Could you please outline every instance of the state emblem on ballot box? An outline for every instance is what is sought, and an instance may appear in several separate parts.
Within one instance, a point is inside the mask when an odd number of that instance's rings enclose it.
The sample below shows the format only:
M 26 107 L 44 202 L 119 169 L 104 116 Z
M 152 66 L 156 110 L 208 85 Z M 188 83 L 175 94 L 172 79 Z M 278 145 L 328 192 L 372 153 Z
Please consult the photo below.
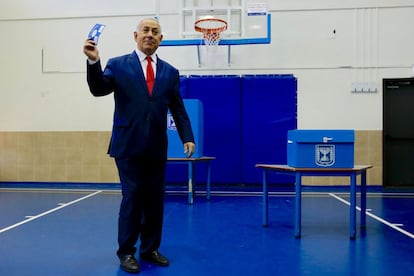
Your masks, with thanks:
M 328 145 L 319 144 L 315 145 L 315 163 L 320 166 L 324 167 L 328 167 L 333 165 L 335 162 L 335 145 Z
M 176 125 L 173 117 L 169 112 L 167 115 L 167 129 L 170 130 L 176 131 L 177 129 L 176 130 Z

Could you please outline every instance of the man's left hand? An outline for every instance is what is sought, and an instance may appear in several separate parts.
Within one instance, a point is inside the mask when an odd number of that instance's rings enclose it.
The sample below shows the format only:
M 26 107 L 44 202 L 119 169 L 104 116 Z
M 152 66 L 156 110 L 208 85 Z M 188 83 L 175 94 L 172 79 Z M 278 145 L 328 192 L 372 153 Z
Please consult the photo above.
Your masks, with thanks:
M 195 150 L 195 144 L 192 142 L 188 142 L 184 143 L 184 152 L 187 156 L 187 158 L 189 158 L 194 154 Z

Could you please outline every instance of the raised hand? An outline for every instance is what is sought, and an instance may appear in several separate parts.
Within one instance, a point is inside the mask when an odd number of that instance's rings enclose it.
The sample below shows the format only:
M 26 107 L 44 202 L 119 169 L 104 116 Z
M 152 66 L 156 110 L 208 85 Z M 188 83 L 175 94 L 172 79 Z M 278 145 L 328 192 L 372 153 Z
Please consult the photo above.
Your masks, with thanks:
M 84 54 L 86 55 L 89 60 L 94 61 L 98 61 L 100 57 L 99 58 L 99 53 L 98 49 L 95 45 L 93 41 L 91 39 L 87 39 L 85 42 L 83 49 Z

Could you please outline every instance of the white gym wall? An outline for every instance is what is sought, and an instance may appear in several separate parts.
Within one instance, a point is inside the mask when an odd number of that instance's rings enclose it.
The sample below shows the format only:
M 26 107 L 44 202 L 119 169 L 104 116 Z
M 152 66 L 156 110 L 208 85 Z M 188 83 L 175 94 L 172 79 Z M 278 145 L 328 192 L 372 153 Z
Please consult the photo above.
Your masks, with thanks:
M 268 0 L 268 11 L 272 17 L 271 44 L 231 46 L 231 65 L 224 61 L 219 68 L 200 67 L 197 61 L 197 50 L 195 46 L 175 47 L 161 47 L 158 52 L 159 56 L 176 66 L 183 75 L 196 74 L 294 74 L 298 80 L 298 128 L 349 128 L 359 130 L 382 130 L 382 78 L 411 77 L 414 60 L 414 39 L 412 28 L 414 24 L 414 1 L 394 1 L 380 0 L 350 1 L 330 0 L 308 1 Z M 157 15 L 167 31 L 170 23 L 178 20 L 182 0 L 152 0 L 144 1 L 120 0 L 116 1 L 98 0 L 91 1 L 21 0 L 3 0 L 0 4 L 0 33 L 2 37 L 0 56 L 1 81 L 0 86 L 0 131 L 109 131 L 112 121 L 113 97 L 94 98 L 89 94 L 86 82 L 85 63 L 82 47 L 89 29 L 97 22 L 107 25 L 98 43 L 103 63 L 110 57 L 131 52 L 134 48 L 133 33 L 139 18 Z M 352 92 L 365 84 L 376 92 Z M 239 1 L 224 0 L 224 2 L 236 5 Z

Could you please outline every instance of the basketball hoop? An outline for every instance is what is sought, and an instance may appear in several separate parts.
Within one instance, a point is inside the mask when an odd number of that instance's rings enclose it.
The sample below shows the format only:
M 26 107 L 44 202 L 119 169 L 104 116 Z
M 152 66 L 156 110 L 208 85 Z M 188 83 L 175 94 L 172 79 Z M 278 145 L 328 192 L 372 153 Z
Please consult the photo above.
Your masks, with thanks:
M 224 20 L 216 18 L 203 18 L 205 19 L 200 19 L 196 21 L 195 20 L 194 27 L 195 31 L 203 33 L 204 41 L 206 46 L 216 46 L 219 44 L 220 40 L 220 33 L 226 30 L 227 28 L 227 22 Z

